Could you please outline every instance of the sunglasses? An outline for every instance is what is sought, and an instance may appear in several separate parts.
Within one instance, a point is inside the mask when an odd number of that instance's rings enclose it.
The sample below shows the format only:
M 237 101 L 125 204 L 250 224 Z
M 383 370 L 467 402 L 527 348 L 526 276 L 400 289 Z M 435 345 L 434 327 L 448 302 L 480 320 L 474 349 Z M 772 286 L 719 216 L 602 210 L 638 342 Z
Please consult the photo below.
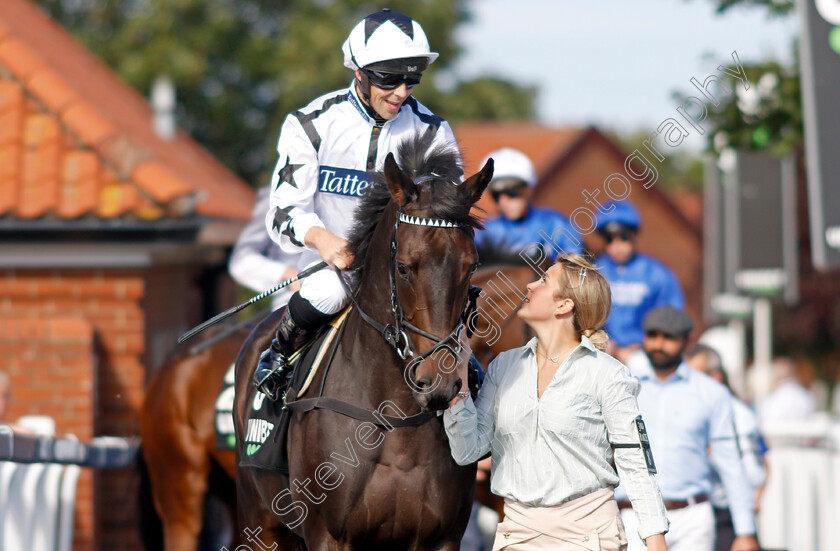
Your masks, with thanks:
M 504 195 L 510 198 L 516 198 L 521 197 L 524 186 L 519 187 L 511 188 L 500 190 L 491 190 L 491 195 L 494 201 L 498 202 L 501 196 Z
M 611 233 L 605 235 L 606 242 L 609 244 L 616 240 L 619 240 L 627 242 L 631 241 L 633 233 L 631 232 L 621 231 L 623 232 Z
M 422 73 L 403 74 L 404 73 L 389 73 L 366 69 L 361 69 L 363 73 L 367 76 L 371 84 L 376 87 L 385 90 L 392 90 L 397 88 L 404 83 L 407 89 L 412 89 L 420 83 L 422 77 Z

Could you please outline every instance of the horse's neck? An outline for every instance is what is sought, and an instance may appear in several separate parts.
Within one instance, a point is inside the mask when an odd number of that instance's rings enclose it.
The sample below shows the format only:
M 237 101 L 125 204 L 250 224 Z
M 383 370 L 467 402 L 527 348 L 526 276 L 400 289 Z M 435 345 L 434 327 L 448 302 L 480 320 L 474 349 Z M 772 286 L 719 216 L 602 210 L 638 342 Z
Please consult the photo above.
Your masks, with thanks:
M 358 389 L 361 398 L 368 402 L 364 407 L 378 407 L 385 399 L 394 402 L 408 414 L 417 412 L 418 408 L 404 375 L 405 362 L 398 357 L 395 351 L 375 328 L 363 320 L 359 312 L 354 312 L 348 320 L 348 325 L 341 343 L 343 354 L 348 360 L 337 377 L 337 382 L 351 384 L 348 388 Z M 357 295 L 358 307 L 381 324 L 394 326 L 395 322 L 391 304 L 389 269 L 390 228 L 394 222 L 386 217 L 382 230 L 375 242 L 371 244 L 368 255 L 377 260 L 366 264 Z
M 358 314 L 348 319 L 348 327 L 341 344 L 343 355 L 347 359 L 336 382 L 351 385 L 344 388 L 358 389 L 359 398 L 367 403 L 357 405 L 376 408 L 386 400 L 396 403 L 405 413 L 414 414 L 418 407 L 404 378 L 404 362 L 400 360 L 391 346 L 385 342 L 381 334 L 368 324 Z M 379 312 L 364 311 L 382 323 L 385 319 Z

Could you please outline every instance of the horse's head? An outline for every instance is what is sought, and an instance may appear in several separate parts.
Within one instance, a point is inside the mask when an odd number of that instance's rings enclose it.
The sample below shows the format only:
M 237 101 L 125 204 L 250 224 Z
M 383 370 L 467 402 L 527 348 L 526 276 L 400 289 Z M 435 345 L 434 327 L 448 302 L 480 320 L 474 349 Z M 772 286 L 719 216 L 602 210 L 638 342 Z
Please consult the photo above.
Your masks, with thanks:
M 443 409 L 466 384 L 456 369 L 467 360 L 461 352 L 459 338 L 465 329 L 462 319 L 470 289 L 470 277 L 479 264 L 474 241 L 474 229 L 480 224 L 470 213 L 471 207 L 480 197 L 492 177 L 492 159 L 477 173 L 462 183 L 457 180 L 460 173 L 457 157 L 451 150 L 433 151 L 424 156 L 423 169 L 414 166 L 405 149 L 400 149 L 401 159 L 409 168 L 405 171 L 398 166 L 392 153 L 386 158 L 384 168 L 385 181 L 396 206 L 395 219 L 390 248 L 389 274 L 399 347 L 406 362 L 405 379 L 420 406 L 425 410 Z M 445 158 L 452 159 L 449 164 L 440 162 Z

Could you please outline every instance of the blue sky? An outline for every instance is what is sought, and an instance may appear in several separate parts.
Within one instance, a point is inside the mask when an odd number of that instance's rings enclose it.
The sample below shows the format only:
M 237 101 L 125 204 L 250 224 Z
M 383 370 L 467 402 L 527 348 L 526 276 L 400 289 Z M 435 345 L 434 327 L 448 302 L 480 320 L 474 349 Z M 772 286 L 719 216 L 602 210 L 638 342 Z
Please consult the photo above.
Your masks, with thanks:
M 702 81 L 721 64 L 731 61 L 731 51 L 736 50 L 743 63 L 771 58 L 791 63 L 791 41 L 796 34 L 798 22 L 795 15 L 769 20 L 762 8 L 739 8 L 717 17 L 711 0 L 470 0 L 473 21 L 459 28 L 459 39 L 465 51 L 455 69 L 464 78 L 483 73 L 497 74 L 518 82 L 538 85 L 540 89 L 537 105 L 540 122 L 548 125 L 593 124 L 627 131 L 642 127 L 652 127 L 671 115 L 678 106 L 671 94 L 676 90 L 689 91 L 692 75 Z

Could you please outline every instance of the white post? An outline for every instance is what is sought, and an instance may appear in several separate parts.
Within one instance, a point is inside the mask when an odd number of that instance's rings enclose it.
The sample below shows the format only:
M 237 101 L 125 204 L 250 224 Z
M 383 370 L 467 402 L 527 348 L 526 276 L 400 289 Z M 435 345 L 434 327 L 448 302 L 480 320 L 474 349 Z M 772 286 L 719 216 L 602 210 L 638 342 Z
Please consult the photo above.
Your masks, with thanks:
M 737 395 L 743 398 L 746 396 L 747 385 L 745 365 L 746 361 L 746 332 L 744 320 L 737 317 L 729 320 L 727 325 L 733 341 L 732 363 L 729 367 L 729 373 L 730 385 Z
M 761 297 L 755 299 L 753 316 L 754 330 L 753 345 L 754 351 L 753 374 L 752 378 L 754 399 L 761 399 L 771 390 L 772 382 L 772 306 L 769 298 Z

